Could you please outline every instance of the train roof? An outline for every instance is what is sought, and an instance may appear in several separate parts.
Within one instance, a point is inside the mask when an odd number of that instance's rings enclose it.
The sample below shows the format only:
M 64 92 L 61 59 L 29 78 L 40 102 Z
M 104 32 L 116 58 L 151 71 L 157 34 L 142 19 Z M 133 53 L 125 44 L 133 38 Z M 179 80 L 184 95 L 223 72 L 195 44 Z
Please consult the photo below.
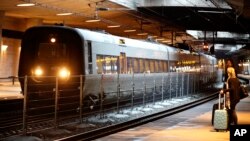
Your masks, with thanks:
M 152 42 L 144 40 L 139 40 L 123 37 L 113 35 L 96 31 L 92 31 L 87 29 L 73 28 L 74 27 L 60 26 L 43 25 L 41 26 L 36 26 L 31 28 L 48 27 L 54 28 L 52 27 L 71 29 L 69 30 L 74 30 L 83 37 L 84 40 L 87 40 L 97 42 L 114 44 L 126 47 L 126 46 L 131 47 L 146 49 L 158 51 L 167 52 L 177 52 L 180 50 L 171 46 L 166 45 L 155 42 Z M 200 53 L 207 58 L 212 59 L 217 59 L 214 57 L 206 54 Z M 184 50 L 181 52 L 184 53 L 188 54 L 191 52 Z
M 166 51 L 172 52 L 179 51 L 176 48 L 158 43 L 154 42 L 145 41 L 133 39 L 128 38 L 124 37 L 117 36 L 109 34 L 101 33 L 100 32 L 83 29 L 76 28 L 76 29 L 84 38 L 84 40 L 88 40 L 97 42 L 101 42 L 114 44 L 122 46 L 126 46 L 138 48 L 148 49 L 162 51 L 168 52 Z
M 179 51 L 179 49 L 166 45 L 155 42 L 152 42 L 144 40 L 139 40 L 123 37 L 113 35 L 106 33 L 102 33 L 97 31 L 93 31 L 85 29 L 76 28 L 77 31 L 83 36 L 85 40 L 89 40 L 91 41 L 108 43 L 115 44 L 123 46 L 127 46 L 132 47 L 146 49 L 154 50 L 166 52 L 175 52 Z M 212 59 L 216 59 L 216 58 L 210 55 L 205 54 L 201 53 L 201 54 L 207 58 Z M 190 52 L 185 50 L 183 50 L 183 53 L 190 54 Z

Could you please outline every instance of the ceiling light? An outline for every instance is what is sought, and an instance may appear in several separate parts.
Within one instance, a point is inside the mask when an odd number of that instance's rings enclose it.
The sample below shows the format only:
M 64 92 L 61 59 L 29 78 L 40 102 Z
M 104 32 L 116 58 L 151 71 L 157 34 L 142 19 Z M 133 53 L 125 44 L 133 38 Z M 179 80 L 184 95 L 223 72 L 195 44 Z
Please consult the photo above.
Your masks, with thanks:
M 35 4 L 33 3 L 24 3 L 22 4 L 18 4 L 15 6 L 22 7 L 35 6 Z
M 169 40 L 164 40 L 161 42 L 166 43 L 171 43 L 171 41 Z
M 124 30 L 124 32 L 135 32 L 137 30 L 134 29 L 130 29 L 132 30 Z
M 86 20 L 85 22 L 91 23 L 94 22 L 99 22 L 101 20 L 99 19 L 94 19 L 90 20 Z
M 154 38 L 155 38 L 159 36 L 154 35 L 149 37 Z
M 116 28 L 121 26 L 119 25 L 111 25 L 106 27 L 110 28 Z
M 159 38 L 155 40 L 159 41 L 163 41 L 165 39 L 163 38 Z
M 72 15 L 74 13 L 59 13 L 55 15 L 59 16 L 63 16 Z
M 138 33 L 137 35 L 141 36 L 148 35 L 148 33 Z

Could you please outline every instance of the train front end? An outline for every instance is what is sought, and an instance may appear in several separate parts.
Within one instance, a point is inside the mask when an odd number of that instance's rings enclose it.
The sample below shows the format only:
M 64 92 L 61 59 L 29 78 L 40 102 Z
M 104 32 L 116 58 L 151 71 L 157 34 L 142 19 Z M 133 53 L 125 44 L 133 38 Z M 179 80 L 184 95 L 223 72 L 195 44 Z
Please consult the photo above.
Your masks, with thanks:
M 83 54 L 83 40 L 76 30 L 72 28 L 56 26 L 40 26 L 38 27 L 32 27 L 26 31 L 22 40 L 19 67 L 19 71 L 18 73 L 22 90 L 24 90 L 24 76 L 27 76 L 28 80 L 28 87 L 31 89 L 35 89 L 39 91 L 47 89 L 52 90 L 55 86 L 56 78 L 59 83 L 65 86 L 72 86 L 74 79 L 72 76 L 79 75 L 84 73 Z

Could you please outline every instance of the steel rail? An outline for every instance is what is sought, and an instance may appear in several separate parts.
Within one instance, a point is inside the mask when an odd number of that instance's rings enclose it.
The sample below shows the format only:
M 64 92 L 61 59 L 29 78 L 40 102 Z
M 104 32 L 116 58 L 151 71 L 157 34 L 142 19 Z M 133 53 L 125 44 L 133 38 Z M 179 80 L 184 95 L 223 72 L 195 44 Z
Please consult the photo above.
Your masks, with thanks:
M 199 99 L 195 101 L 178 106 L 174 108 L 168 109 L 164 111 L 141 117 L 125 122 L 117 124 L 104 127 L 90 131 L 78 134 L 71 136 L 66 137 L 55 140 L 57 141 L 67 141 L 78 140 L 80 141 L 91 140 L 99 138 L 105 136 L 121 131 L 134 127 L 153 121 L 158 119 L 172 115 L 191 108 L 207 102 L 213 100 L 218 97 L 218 92 L 216 92 L 202 99 Z

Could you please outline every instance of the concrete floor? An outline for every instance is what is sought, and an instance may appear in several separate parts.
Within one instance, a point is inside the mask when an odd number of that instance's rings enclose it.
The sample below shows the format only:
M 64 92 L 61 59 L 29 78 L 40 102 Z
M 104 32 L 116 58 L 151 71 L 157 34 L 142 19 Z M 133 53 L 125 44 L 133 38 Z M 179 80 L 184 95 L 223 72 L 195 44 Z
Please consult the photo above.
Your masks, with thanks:
M 216 100 L 196 107 L 191 109 L 172 116 L 161 119 L 154 122 L 151 122 L 141 126 L 124 131 L 114 134 L 101 138 L 94 140 L 97 141 L 155 141 L 230 141 L 230 131 L 224 132 L 216 132 L 211 124 L 211 113 L 212 105 L 218 101 Z M 239 124 L 250 124 L 250 97 L 240 101 L 240 102 L 237 106 L 237 110 L 238 120 Z

